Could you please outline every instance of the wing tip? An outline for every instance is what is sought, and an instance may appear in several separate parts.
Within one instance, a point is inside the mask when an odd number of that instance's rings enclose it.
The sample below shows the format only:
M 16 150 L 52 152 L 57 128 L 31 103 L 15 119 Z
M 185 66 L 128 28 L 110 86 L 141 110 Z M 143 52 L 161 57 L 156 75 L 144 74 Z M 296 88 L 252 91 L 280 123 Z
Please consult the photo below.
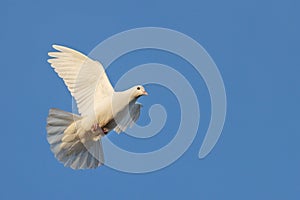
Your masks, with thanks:
M 70 48 L 66 46 L 55 44 L 53 44 L 52 47 L 53 48 L 59 52 L 71 54 L 73 56 L 81 58 L 81 59 L 85 59 L 86 57 L 85 55 L 78 51 L 72 48 Z
M 55 57 L 53 53 L 56 53 L 54 52 L 48 52 L 48 56 L 53 57 Z
M 54 45 L 53 43 L 52 48 L 60 52 L 62 51 L 63 46 L 55 44 Z M 53 57 L 57 57 L 57 52 L 48 52 L 48 56 Z M 52 63 L 50 61 L 51 59 L 46 60 L 50 63 Z
M 56 44 L 53 44 L 52 47 L 54 49 L 61 52 L 72 50 L 72 49 L 69 48 L 65 46 Z
M 59 50 L 62 46 L 57 44 L 53 44 L 52 47 L 53 48 L 57 50 Z

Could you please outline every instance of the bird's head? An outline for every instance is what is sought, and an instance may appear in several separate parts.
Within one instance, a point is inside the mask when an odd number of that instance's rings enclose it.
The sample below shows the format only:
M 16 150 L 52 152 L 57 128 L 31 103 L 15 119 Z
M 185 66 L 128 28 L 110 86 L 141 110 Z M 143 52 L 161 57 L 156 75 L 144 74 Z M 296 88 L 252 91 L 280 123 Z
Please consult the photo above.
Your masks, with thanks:
M 148 94 L 145 90 L 145 88 L 141 85 L 137 85 L 135 86 L 130 89 L 131 93 L 134 98 L 137 98 L 144 95 L 148 95 Z

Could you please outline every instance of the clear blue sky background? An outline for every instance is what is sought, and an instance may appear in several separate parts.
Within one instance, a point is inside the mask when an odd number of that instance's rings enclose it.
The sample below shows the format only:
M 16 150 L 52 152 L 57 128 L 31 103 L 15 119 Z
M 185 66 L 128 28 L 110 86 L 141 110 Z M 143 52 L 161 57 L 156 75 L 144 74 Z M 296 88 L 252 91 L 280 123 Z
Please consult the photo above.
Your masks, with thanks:
M 85 1 L 81 3 L 74 1 L 13 1 L 4 0 L 0 4 L 1 96 L 1 132 L 0 199 L 172 199 L 202 199 L 206 200 L 225 199 L 268 199 L 300 199 L 300 157 L 299 104 L 300 100 L 299 87 L 300 4 L 298 0 L 270 1 L 253 0 L 249 1 L 232 0 L 222 1 L 187 1 L 180 3 L 173 1 L 100 1 Z M 185 61 L 169 53 L 152 50 L 133 52 L 118 59 L 107 71 L 114 85 L 122 74 L 136 65 L 151 62 L 157 62 L 170 65 L 181 72 L 194 84 L 198 84 L 197 93 L 202 111 L 199 131 L 193 144 L 179 160 L 165 169 L 146 174 L 129 174 L 116 171 L 104 166 L 95 170 L 85 171 L 74 171 L 59 164 L 52 154 L 46 139 L 45 122 L 50 106 L 71 111 L 71 97 L 64 85 L 46 62 L 47 52 L 51 50 L 51 44 L 56 43 L 73 47 L 87 53 L 93 49 L 95 45 L 112 35 L 125 30 L 145 26 L 156 26 L 174 29 L 189 35 L 205 47 L 218 66 L 225 83 L 228 101 L 228 109 L 227 118 L 223 133 L 218 143 L 209 156 L 202 160 L 197 157 L 210 117 L 210 105 L 209 94 L 203 81 Z M 118 137 L 110 136 L 118 145 L 133 151 L 146 151 L 156 149 L 166 144 L 173 137 L 179 121 L 178 103 L 168 90 L 154 85 L 146 87 L 152 95 L 140 100 L 145 106 L 139 124 L 148 123 L 147 108 L 154 103 L 162 103 L 172 115 L 168 120 L 165 128 L 157 136 L 143 141 L 129 137 L 124 134 Z M 166 98 L 160 99 L 161 92 L 166 92 Z

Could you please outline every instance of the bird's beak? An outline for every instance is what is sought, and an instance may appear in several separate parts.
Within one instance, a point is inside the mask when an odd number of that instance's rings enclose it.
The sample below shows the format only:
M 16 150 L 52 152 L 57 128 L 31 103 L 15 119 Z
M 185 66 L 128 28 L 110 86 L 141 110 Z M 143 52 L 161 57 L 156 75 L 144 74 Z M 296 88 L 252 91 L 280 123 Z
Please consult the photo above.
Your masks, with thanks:
M 143 95 L 147 95 L 146 96 L 149 94 L 145 91 L 143 91 Z

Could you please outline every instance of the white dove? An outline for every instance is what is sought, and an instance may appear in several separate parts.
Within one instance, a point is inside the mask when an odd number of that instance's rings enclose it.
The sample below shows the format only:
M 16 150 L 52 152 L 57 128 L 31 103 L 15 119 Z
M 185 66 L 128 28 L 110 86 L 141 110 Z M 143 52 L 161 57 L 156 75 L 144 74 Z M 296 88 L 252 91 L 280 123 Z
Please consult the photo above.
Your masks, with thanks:
M 84 169 L 95 168 L 104 163 L 103 152 L 101 142 L 101 138 L 113 129 L 118 133 L 125 131 L 127 127 L 132 126 L 134 122 L 138 119 L 140 112 L 141 104 L 135 103 L 140 96 L 148 95 L 143 86 L 138 85 L 124 91 L 115 91 L 110 82 L 101 63 L 90 58 L 75 50 L 63 46 L 53 45 L 57 52 L 49 52 L 48 55 L 53 58 L 47 60 L 67 86 L 72 96 L 75 98 L 80 115 L 78 115 L 57 109 L 50 109 L 47 121 L 47 139 L 56 158 L 66 166 L 76 169 Z

